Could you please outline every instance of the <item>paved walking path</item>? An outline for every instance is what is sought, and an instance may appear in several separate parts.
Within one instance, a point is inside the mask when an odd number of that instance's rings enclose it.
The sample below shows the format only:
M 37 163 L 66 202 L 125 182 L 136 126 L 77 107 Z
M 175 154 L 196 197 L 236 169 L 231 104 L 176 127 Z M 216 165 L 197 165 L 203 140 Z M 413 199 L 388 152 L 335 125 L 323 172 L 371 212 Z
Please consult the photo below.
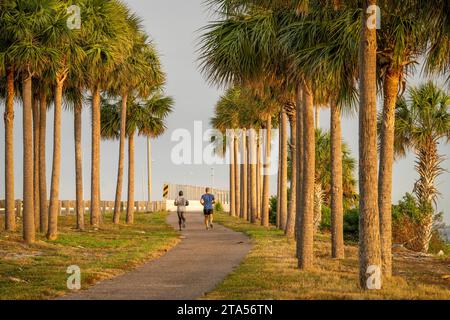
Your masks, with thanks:
M 148 263 L 130 272 L 112 279 L 100 282 L 89 289 L 63 297 L 61 299 L 82 300 L 88 300 L 92 299 L 105 300 L 115 299 L 122 300 L 135 300 L 139 299 L 154 300 L 190 300 L 199 298 L 205 293 L 212 290 L 238 265 L 248 252 L 251 247 L 249 239 L 244 234 L 233 231 L 214 223 L 214 229 L 206 231 L 203 222 L 203 215 L 199 213 L 187 213 L 186 229 L 182 231 L 182 241 L 174 248 L 157 260 Z M 168 222 L 178 229 L 177 214 L 171 213 L 168 218 Z

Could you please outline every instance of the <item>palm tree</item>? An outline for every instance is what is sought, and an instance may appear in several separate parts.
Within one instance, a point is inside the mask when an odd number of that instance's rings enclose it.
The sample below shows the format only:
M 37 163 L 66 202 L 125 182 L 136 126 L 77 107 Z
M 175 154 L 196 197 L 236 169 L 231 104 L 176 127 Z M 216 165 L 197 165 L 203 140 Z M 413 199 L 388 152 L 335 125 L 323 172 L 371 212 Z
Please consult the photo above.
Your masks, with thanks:
M 122 187 L 123 167 L 126 121 L 126 113 L 127 100 L 129 92 L 133 90 L 139 90 L 141 96 L 145 96 L 150 87 L 157 87 L 163 84 L 164 77 L 156 51 L 152 45 L 148 43 L 146 37 L 138 30 L 141 28 L 138 21 L 132 21 L 135 25 L 134 29 L 137 37 L 136 42 L 130 55 L 125 62 L 118 67 L 116 82 L 118 87 L 114 90 L 120 92 L 122 104 L 121 128 L 119 154 L 119 164 L 118 168 L 116 196 L 114 208 L 114 215 L 113 219 L 114 223 L 119 223 Z
M 61 167 L 61 126 L 62 104 L 64 87 L 66 80 L 71 72 L 80 73 L 79 69 L 83 62 L 85 57 L 84 52 L 81 47 L 80 39 L 75 37 L 74 32 L 68 29 L 66 22 L 67 16 L 67 8 L 63 5 L 60 15 L 59 28 L 54 31 L 54 39 L 52 43 L 58 55 L 52 75 L 54 82 L 54 115 L 53 150 L 52 169 L 50 193 L 49 217 L 48 222 L 47 239 L 52 240 L 57 240 L 58 225 L 60 183 Z
M 82 30 L 83 48 L 86 54 L 86 58 L 84 62 L 87 72 L 88 84 L 92 97 L 92 104 L 91 108 L 92 116 L 92 140 L 91 163 L 91 193 L 90 224 L 96 228 L 99 226 L 100 220 L 100 143 L 101 131 L 100 119 L 101 91 L 108 88 L 111 72 L 128 57 L 131 49 L 132 42 L 129 37 L 127 15 L 128 11 L 121 1 L 114 0 L 84 0 L 79 3 L 82 15 L 83 26 Z
M 394 158 L 394 135 L 395 109 L 398 93 L 405 84 L 405 78 L 409 68 L 421 54 L 425 53 L 428 40 L 427 26 L 429 22 L 416 14 L 424 8 L 419 8 L 416 1 L 410 1 L 399 3 L 385 1 L 380 3 L 383 14 L 383 28 L 377 33 L 378 41 L 378 64 L 383 84 L 383 121 L 380 130 L 381 139 L 380 148 L 379 178 L 378 182 L 381 246 L 383 269 L 383 276 L 388 277 L 392 276 L 392 255 L 391 251 L 392 243 L 392 170 Z
M 15 212 L 14 185 L 14 143 L 13 139 L 14 125 L 14 107 L 15 85 L 15 68 L 8 53 L 8 49 L 14 40 L 14 38 L 10 32 L 2 32 L 0 36 L 0 74 L 6 74 L 5 103 L 4 121 L 5 125 L 5 229 L 8 231 L 15 231 L 16 227 Z M 6 7 L 7 2 L 2 2 L 0 5 L 0 30 L 6 30 L 12 28 L 12 25 L 8 25 L 8 23 L 12 23 L 12 19 L 7 19 L 9 12 Z
M 377 42 L 376 29 L 368 27 L 368 20 L 370 16 L 369 6 L 376 6 L 377 0 L 365 0 L 362 7 L 359 75 L 359 91 L 360 95 L 359 112 L 359 179 L 360 199 L 359 203 L 360 213 L 360 227 L 359 260 L 360 258 L 359 272 L 360 286 L 364 289 L 370 289 L 368 281 L 370 276 L 368 272 L 369 267 L 374 266 L 381 269 L 380 227 L 379 226 L 377 160 L 377 155 L 376 96 L 377 92 L 376 87 Z
M 395 149 L 397 156 L 404 156 L 409 149 L 416 154 L 416 169 L 420 178 L 415 182 L 414 191 L 421 207 L 420 228 L 420 235 L 414 242 L 413 246 L 426 253 L 428 250 L 432 232 L 434 211 L 433 206 L 439 194 L 435 182 L 438 176 L 446 171 L 441 165 L 444 160 L 443 156 L 438 154 L 437 145 L 442 140 L 448 141 L 450 137 L 450 95 L 430 82 L 417 87 L 409 88 L 409 99 L 401 98 L 398 102 L 396 107 L 395 138 Z M 381 125 L 381 116 L 378 124 Z
M 15 70 L 20 77 L 22 82 L 23 122 L 23 153 L 24 157 L 23 166 L 23 238 L 26 243 L 33 243 L 35 239 L 34 194 L 33 146 L 32 99 L 32 78 L 44 70 L 46 66 L 56 59 L 56 52 L 51 46 L 62 12 L 58 3 L 52 0 L 44 1 L 9 0 L 4 2 L 3 13 L 4 26 L 3 31 L 9 34 L 12 40 L 7 52 L 10 64 L 15 66 Z M 33 46 L 28 45 L 33 42 Z
M 238 112 L 241 96 L 241 92 L 239 88 L 231 88 L 226 92 L 216 104 L 215 112 L 216 116 L 211 119 L 211 123 L 213 127 L 219 130 L 223 133 L 226 133 L 226 141 L 228 142 L 230 163 L 229 167 L 230 171 L 230 216 L 237 216 L 240 214 L 237 210 L 237 199 L 236 195 L 239 185 L 236 180 L 237 166 L 238 168 L 237 159 L 237 144 L 235 128 L 236 130 L 239 126 L 239 116 Z
M 128 152 L 129 156 L 128 175 L 128 194 L 126 220 L 127 224 L 132 224 L 134 221 L 134 149 L 135 145 L 134 141 L 136 130 L 141 135 L 154 138 L 162 134 L 166 128 L 164 120 L 172 110 L 173 100 L 169 97 L 164 97 L 158 92 L 153 92 L 149 98 L 145 99 L 141 99 L 133 97 L 127 99 L 127 122 L 126 130 L 128 138 Z M 116 139 L 120 137 L 121 116 L 122 102 L 112 104 L 104 103 L 102 107 L 101 125 L 102 129 L 102 137 L 108 139 Z

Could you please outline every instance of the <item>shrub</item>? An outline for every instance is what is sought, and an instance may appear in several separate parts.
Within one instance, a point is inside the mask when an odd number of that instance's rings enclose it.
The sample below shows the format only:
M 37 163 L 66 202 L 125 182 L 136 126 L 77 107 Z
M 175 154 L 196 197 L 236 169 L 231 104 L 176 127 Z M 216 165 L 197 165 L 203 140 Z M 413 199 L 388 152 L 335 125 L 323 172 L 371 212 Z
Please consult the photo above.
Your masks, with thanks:
M 330 230 L 331 228 L 331 210 L 328 206 L 324 205 L 322 205 L 322 218 L 320 226 L 321 231 L 322 230 Z
M 349 209 L 345 211 L 343 219 L 344 225 L 343 224 L 344 233 L 344 237 L 348 240 L 352 240 L 357 241 L 359 236 L 359 209 Z M 331 230 L 331 208 L 323 204 L 322 209 L 322 216 L 321 227 L 320 225 L 321 230 Z
M 355 209 L 350 209 L 345 212 L 344 217 L 344 235 L 346 239 L 351 240 L 357 241 L 359 237 L 359 208 L 353 208 Z
M 276 225 L 277 217 L 277 202 L 278 200 L 276 196 L 272 196 L 270 197 L 269 208 L 269 222 L 272 224 Z
M 218 212 L 222 212 L 224 211 L 223 206 L 221 202 L 216 202 L 218 203 L 215 203 L 214 207 L 214 211 Z

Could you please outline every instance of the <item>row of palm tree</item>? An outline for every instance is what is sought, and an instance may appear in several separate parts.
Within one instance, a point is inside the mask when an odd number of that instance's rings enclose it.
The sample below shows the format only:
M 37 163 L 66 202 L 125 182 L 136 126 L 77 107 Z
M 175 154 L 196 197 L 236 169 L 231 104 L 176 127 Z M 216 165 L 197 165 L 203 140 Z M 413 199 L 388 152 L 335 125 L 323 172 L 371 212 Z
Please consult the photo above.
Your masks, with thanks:
M 392 170 L 394 158 L 394 148 L 396 105 L 404 91 L 407 76 L 419 59 L 424 59 L 424 71 L 430 74 L 448 74 L 450 63 L 448 51 L 450 45 L 448 15 L 450 4 L 446 1 L 436 1 L 431 4 L 425 1 L 353 1 L 209 0 L 209 4 L 221 18 L 204 28 L 200 48 L 201 70 L 212 83 L 230 88 L 216 107 L 216 114 L 213 124 L 218 128 L 255 128 L 260 121 L 270 128 L 270 119 L 279 117 L 281 126 L 279 185 L 279 226 L 291 233 L 292 225 L 286 230 L 286 177 L 285 166 L 286 152 L 285 116 L 288 106 L 295 106 L 295 115 L 289 118 L 296 127 L 291 127 L 292 159 L 297 159 L 291 170 L 296 174 L 292 181 L 291 207 L 295 206 L 295 233 L 299 268 L 306 270 L 314 267 L 314 226 L 320 212 L 321 186 L 315 170 L 316 164 L 314 106 L 329 105 L 331 114 L 330 121 L 331 141 L 330 145 L 331 167 L 330 196 L 332 224 L 332 257 L 338 259 L 344 258 L 343 223 L 343 202 L 341 114 L 355 108 L 359 100 L 359 142 L 360 284 L 362 288 L 368 289 L 369 267 L 376 266 L 382 269 L 383 277 L 388 278 L 392 275 L 392 212 Z M 257 192 L 250 192 L 251 215 L 257 217 L 260 212 L 262 225 L 267 226 L 265 206 L 269 194 L 263 193 L 262 211 L 252 212 Z M 383 98 L 383 108 L 377 131 L 377 94 L 380 90 Z M 246 127 L 244 122 L 238 120 L 242 114 L 256 117 L 255 124 Z M 240 92 L 248 92 L 242 100 L 228 103 L 236 90 Z M 376 6 L 380 7 L 382 27 L 377 31 L 376 19 Z M 270 151 L 270 137 L 266 138 L 266 150 Z M 415 188 L 419 191 L 425 182 L 419 182 Z M 233 198 L 232 210 L 239 201 Z M 222 122 L 225 113 L 230 121 Z M 249 108 L 248 113 L 235 110 Z M 380 151 L 378 155 L 378 136 Z
M 90 103 L 92 120 L 91 153 L 91 168 L 90 225 L 97 229 L 101 223 L 100 208 L 100 152 L 102 100 L 120 99 L 121 124 L 118 130 L 120 136 L 119 165 L 114 217 L 114 222 L 119 224 L 126 128 L 127 102 L 131 96 L 132 103 L 150 102 L 161 94 L 165 80 L 157 52 L 144 30 L 140 19 L 121 0 L 87 0 L 73 1 L 51 0 L 5 0 L 0 3 L 0 86 L 6 102 L 5 115 L 5 142 L 6 230 L 15 231 L 13 139 L 14 113 L 14 98 L 20 96 L 23 108 L 23 236 L 25 243 L 34 243 L 37 231 L 46 233 L 48 240 L 57 239 L 61 166 L 61 115 L 63 105 L 74 112 L 74 122 L 77 229 L 85 229 L 82 172 L 82 123 L 81 116 L 83 104 Z M 54 110 L 52 167 L 49 206 L 47 197 L 45 148 L 46 142 L 46 115 L 51 104 Z M 165 111 L 149 109 L 141 121 L 148 121 L 147 126 L 138 129 L 148 136 L 156 136 L 164 129 L 163 119 L 171 109 Z M 73 5 L 80 7 L 81 28 L 75 28 L 69 22 L 74 18 L 69 8 Z M 134 134 L 129 133 L 129 142 L 132 146 Z M 150 119 L 158 118 L 159 123 L 152 123 Z M 127 220 L 132 223 L 132 214 Z

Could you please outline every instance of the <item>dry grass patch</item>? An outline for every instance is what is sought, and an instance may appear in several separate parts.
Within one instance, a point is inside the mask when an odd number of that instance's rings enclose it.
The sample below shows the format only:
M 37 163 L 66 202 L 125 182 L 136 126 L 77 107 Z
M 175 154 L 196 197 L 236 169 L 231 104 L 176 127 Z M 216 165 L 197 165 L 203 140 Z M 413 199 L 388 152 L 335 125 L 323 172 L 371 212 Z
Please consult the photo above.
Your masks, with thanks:
M 357 258 L 358 250 L 355 244 L 350 243 L 346 244 L 346 259 L 340 261 L 331 259 L 330 235 L 324 234 L 317 234 L 315 241 L 315 270 L 304 272 L 298 270 L 295 255 L 295 242 L 286 238 L 282 232 L 273 228 L 268 229 L 250 224 L 239 219 L 223 214 L 218 214 L 216 220 L 229 228 L 246 233 L 251 237 L 254 246 L 240 266 L 231 274 L 212 292 L 206 295 L 205 299 L 450 299 L 450 279 L 445 280 L 445 275 L 450 273 L 450 258 L 439 258 L 429 257 L 426 261 L 413 257 L 394 257 L 394 276 L 390 281 L 385 281 L 383 290 L 366 292 L 359 289 L 358 284 L 358 262 Z

